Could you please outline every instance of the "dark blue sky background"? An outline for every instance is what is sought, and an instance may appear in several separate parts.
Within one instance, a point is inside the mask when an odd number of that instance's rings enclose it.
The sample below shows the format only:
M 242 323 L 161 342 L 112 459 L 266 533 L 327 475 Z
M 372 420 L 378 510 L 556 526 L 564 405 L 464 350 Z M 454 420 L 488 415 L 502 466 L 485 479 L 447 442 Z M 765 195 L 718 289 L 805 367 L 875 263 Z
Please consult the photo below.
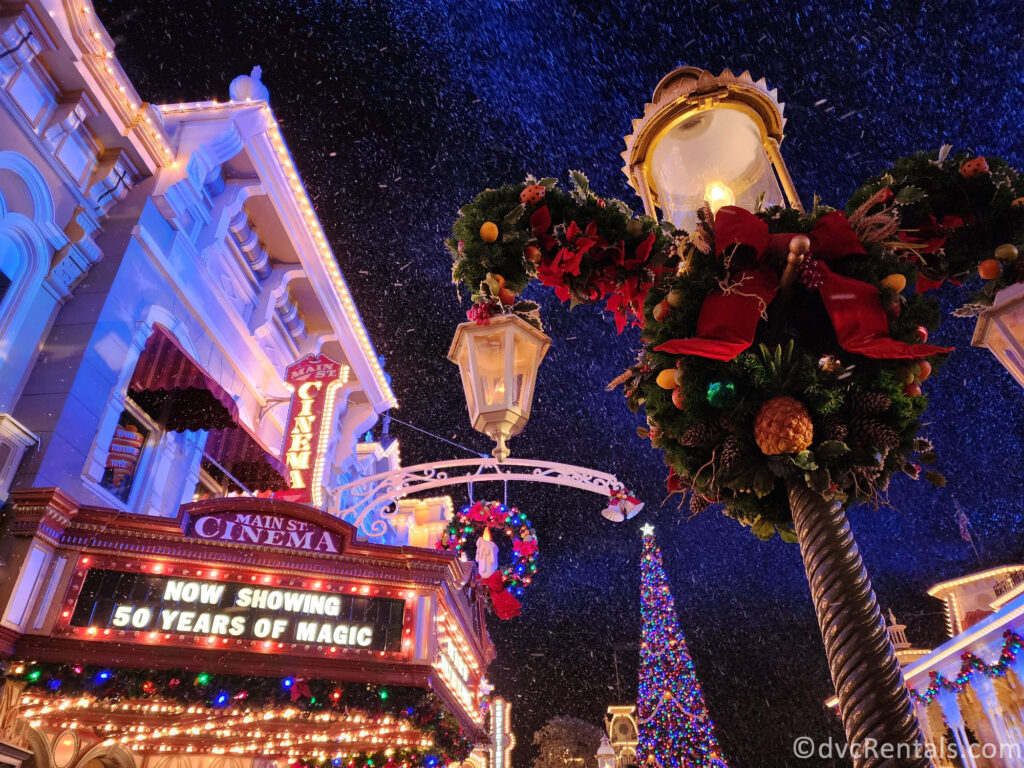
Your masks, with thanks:
M 450 260 L 441 244 L 458 209 L 482 188 L 521 180 L 527 172 L 564 178 L 568 169 L 584 169 L 598 192 L 636 202 L 619 170 L 623 139 L 660 77 L 679 64 L 747 69 L 778 87 L 789 120 L 782 150 L 805 204 L 816 194 L 839 207 L 862 181 L 901 154 L 946 143 L 1024 163 L 1024 23 L 1015 3 L 791 2 L 432 2 L 252 2 L 97 0 L 97 6 L 143 99 L 156 103 L 226 97 L 230 79 L 260 64 L 282 127 L 401 403 L 397 417 L 481 451 L 489 442 L 470 430 L 456 368 L 444 359 L 453 331 L 467 307 L 450 284 Z M 714 509 L 687 523 L 673 505 L 660 508 L 665 470 L 660 455 L 634 434 L 640 419 L 603 386 L 635 358 L 637 333 L 616 336 L 612 321 L 590 307 L 570 312 L 536 287 L 553 345 L 541 369 L 531 424 L 512 442 L 513 454 L 577 464 L 614 472 L 648 502 L 642 517 L 619 527 L 599 518 L 600 498 L 550 487 L 512 487 L 509 498 L 536 520 L 542 548 L 542 566 L 519 619 L 490 625 L 499 654 L 490 675 L 511 703 L 520 745 L 552 715 L 571 714 L 599 722 L 606 705 L 635 697 L 639 620 L 639 523 L 655 522 L 680 615 L 724 750 L 734 766 L 794 766 L 791 744 L 796 735 L 841 736 L 837 721 L 821 704 L 832 691 L 796 545 L 759 542 Z M 880 600 L 909 625 L 908 636 L 922 646 L 942 640 L 941 604 L 923 595 L 927 585 L 978 567 L 953 520 L 955 494 L 970 517 L 986 565 L 1022 559 L 1024 393 L 985 351 L 970 349 L 972 322 L 950 319 L 934 338 L 958 349 L 941 374 L 929 382 L 925 433 L 935 441 L 950 487 L 940 490 L 902 478 L 892 484 L 890 509 L 854 509 L 851 518 Z M 459 456 L 457 450 L 395 424 L 406 464 Z M 964 294 L 952 287 L 941 295 L 948 308 Z M 520 747 L 515 762 L 524 766 L 530 752 Z

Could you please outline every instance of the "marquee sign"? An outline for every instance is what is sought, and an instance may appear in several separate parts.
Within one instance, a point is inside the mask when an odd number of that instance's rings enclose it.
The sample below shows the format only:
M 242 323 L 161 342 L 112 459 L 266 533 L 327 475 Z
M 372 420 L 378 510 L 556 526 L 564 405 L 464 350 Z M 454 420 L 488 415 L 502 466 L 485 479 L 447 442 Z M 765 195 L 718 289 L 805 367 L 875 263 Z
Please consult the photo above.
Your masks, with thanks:
M 197 512 L 191 515 L 186 531 L 188 535 L 207 540 L 274 547 L 312 553 L 339 554 L 343 547 L 342 539 L 338 534 L 314 523 L 279 514 L 211 510 L 207 513 Z
M 284 458 L 289 474 L 289 489 L 275 494 L 275 498 L 320 506 L 322 502 L 321 479 L 323 475 L 325 456 L 334 410 L 336 390 L 348 380 L 349 368 L 321 354 L 309 354 L 286 369 L 285 382 L 293 392 L 288 420 L 286 425 Z
M 108 636 L 110 631 L 142 633 L 149 639 L 159 638 L 173 643 L 203 641 L 213 644 L 219 639 L 297 645 L 329 646 L 333 649 L 359 649 L 400 653 L 406 621 L 405 599 L 367 595 L 355 587 L 316 590 L 293 588 L 279 584 L 233 582 L 224 580 L 130 572 L 94 567 L 85 573 L 67 623 L 72 632 Z

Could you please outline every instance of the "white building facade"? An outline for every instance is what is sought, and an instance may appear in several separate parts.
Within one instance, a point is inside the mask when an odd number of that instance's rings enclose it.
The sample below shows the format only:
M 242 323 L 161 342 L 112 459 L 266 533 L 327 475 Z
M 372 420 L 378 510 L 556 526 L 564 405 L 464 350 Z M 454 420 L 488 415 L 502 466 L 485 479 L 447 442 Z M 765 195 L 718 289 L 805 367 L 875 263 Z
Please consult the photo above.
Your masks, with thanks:
M 143 101 L 125 74 L 90 0 L 0 0 L 0 499 L 8 518 L 0 549 L 0 656 L 6 661 L 75 665 L 74 653 L 109 665 L 115 657 L 158 669 L 166 662 L 190 672 L 217 666 L 289 680 L 287 664 L 308 665 L 341 682 L 424 689 L 478 746 L 471 760 L 480 768 L 507 768 L 512 741 L 505 701 L 490 709 L 485 669 L 494 654 L 484 625 L 480 593 L 470 585 L 472 566 L 432 548 L 453 513 L 448 497 L 397 501 L 392 514 L 375 513 L 375 536 L 339 520 L 339 486 L 401 466 L 397 440 L 363 438 L 397 401 L 277 124 L 258 68 L 230 83 L 229 100 L 156 106 Z M 150 746 L 143 748 L 127 738 L 89 739 L 47 715 L 62 706 L 82 708 L 83 723 L 109 704 L 58 702 L 63 678 L 53 677 L 50 688 L 19 704 L 19 686 L 8 684 L 0 701 L 0 763 L 14 764 L 32 754 L 37 768 L 75 768 L 98 762 L 136 768 L 164 751 L 177 768 L 240 768 L 296 759 L 331 759 L 329 750 L 295 751 L 286 709 L 268 710 L 286 735 L 262 745 L 221 745 L 181 749 L 148 714 L 124 727 Z M 192 648 L 201 639 L 142 626 L 171 574 L 212 590 L 235 579 L 227 592 L 251 594 L 247 581 L 285 588 L 315 606 L 324 590 L 339 593 L 331 604 L 370 609 L 357 643 L 340 624 L 291 644 L 231 633 L 214 615 L 203 652 Z M 376 714 L 377 732 L 342 712 L 324 711 L 322 729 L 305 734 L 309 744 L 322 744 L 325 734 L 365 752 L 386 746 L 389 733 L 417 728 Z M 133 625 L 117 624 L 124 595 L 101 594 L 105 578 L 147 592 L 146 604 L 128 606 Z M 222 737 L 233 714 L 207 704 L 203 715 Z M 75 624 L 86 604 L 110 606 L 112 619 Z M 432 737 L 421 732 L 417 745 L 429 752 Z

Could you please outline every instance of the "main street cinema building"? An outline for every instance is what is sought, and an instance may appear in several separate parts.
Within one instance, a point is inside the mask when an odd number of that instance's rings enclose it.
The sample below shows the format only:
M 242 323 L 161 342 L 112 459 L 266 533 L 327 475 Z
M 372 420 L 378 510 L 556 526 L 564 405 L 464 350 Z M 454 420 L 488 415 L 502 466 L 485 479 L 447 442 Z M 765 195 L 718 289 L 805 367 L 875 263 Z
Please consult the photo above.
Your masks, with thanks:
M 0 554 L 0 653 L 8 674 L 0 700 L 0 763 L 45 768 L 241 768 L 296 764 L 374 768 L 427 768 L 466 761 L 478 768 L 505 768 L 510 747 L 507 704 L 490 694 L 484 673 L 493 655 L 470 565 L 431 547 L 452 509 L 447 498 L 399 501 L 397 515 L 376 520 L 383 534 L 370 538 L 325 511 L 333 488 L 399 466 L 398 444 L 361 439 L 396 401 L 276 123 L 257 70 L 232 82 L 229 101 L 155 106 L 143 101 L 127 78 L 89 0 L 2 0 L 0 4 L 0 501 L 5 505 Z

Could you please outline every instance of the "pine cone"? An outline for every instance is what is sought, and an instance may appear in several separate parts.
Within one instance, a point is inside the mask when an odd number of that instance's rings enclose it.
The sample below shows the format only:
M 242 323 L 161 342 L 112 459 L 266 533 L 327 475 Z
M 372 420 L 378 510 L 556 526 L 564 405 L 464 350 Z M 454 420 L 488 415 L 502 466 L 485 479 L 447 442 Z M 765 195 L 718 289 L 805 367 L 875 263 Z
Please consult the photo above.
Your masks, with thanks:
M 890 408 L 892 403 L 890 398 L 883 393 L 877 392 L 865 392 L 861 391 L 853 394 L 849 401 L 850 411 L 856 416 L 868 416 L 879 415 L 885 412 Z
M 711 503 L 710 500 L 696 492 L 691 492 L 689 500 L 689 507 L 691 515 L 697 515 L 707 510 Z
M 699 448 L 711 446 L 718 442 L 721 437 L 721 432 L 715 427 L 704 423 L 700 423 L 687 428 L 678 440 L 679 444 L 688 447 L 692 447 Z
M 795 454 L 808 448 L 813 441 L 813 424 L 806 408 L 800 401 L 788 396 L 780 396 L 767 401 L 761 407 L 754 422 L 755 439 L 760 450 L 766 455 Z
M 861 416 L 852 419 L 850 426 L 850 432 L 856 444 L 887 451 L 897 448 L 900 442 L 899 434 L 892 428 L 872 418 Z
M 727 470 L 733 467 L 740 458 L 742 454 L 739 442 L 734 436 L 730 436 L 723 441 L 720 451 L 720 464 L 722 470 Z
M 833 440 L 844 441 L 848 438 L 849 432 L 847 424 L 837 416 L 832 416 L 825 419 L 824 424 L 824 441 Z

